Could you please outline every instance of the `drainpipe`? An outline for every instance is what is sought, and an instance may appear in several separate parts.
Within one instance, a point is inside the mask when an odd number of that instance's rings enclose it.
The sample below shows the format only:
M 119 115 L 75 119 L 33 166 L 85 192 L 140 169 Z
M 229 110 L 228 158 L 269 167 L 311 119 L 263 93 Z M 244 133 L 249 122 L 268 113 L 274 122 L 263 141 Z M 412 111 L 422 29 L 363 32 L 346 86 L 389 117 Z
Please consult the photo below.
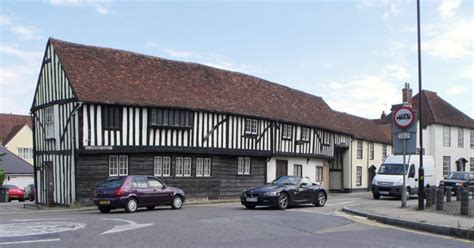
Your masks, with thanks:
M 34 113 L 30 113 L 30 116 L 32 121 L 33 143 L 33 159 L 34 179 L 34 184 L 35 190 L 34 188 L 35 200 L 35 205 L 38 206 L 38 195 L 37 191 L 38 187 L 37 177 L 37 169 L 36 150 L 36 123 L 35 125 L 36 119 L 36 111 L 32 112 Z

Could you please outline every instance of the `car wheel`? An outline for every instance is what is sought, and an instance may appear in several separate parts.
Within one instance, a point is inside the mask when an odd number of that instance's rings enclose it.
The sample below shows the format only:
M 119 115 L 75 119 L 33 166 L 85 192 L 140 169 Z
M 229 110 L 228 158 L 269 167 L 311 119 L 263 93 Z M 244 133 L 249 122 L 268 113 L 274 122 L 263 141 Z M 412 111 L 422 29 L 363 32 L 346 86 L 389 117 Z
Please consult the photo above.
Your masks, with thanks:
M 317 200 L 315 204 L 317 207 L 321 207 L 325 205 L 327 199 L 326 195 L 322 192 L 320 191 L 317 196 Z
M 255 209 L 256 206 L 254 205 L 249 205 L 245 204 L 244 206 L 248 209 Z
M 132 197 L 130 198 L 129 198 L 125 207 L 125 211 L 128 213 L 132 213 L 136 211 L 138 207 L 138 203 L 136 199 L 137 198 Z
M 110 208 L 106 207 L 100 207 L 98 208 L 101 213 L 108 213 L 112 210 Z
M 149 210 L 152 210 L 156 207 L 154 206 L 147 206 L 146 208 Z
M 180 209 L 182 207 L 183 203 L 182 197 L 178 195 L 176 195 L 173 199 L 171 206 L 174 209 Z
M 278 206 L 277 204 L 278 209 L 284 210 L 284 209 L 288 208 L 289 204 L 289 198 L 287 194 L 285 193 L 281 193 L 279 197 L 278 198 Z
M 376 199 L 380 199 L 380 194 L 378 193 L 373 193 L 373 198 Z

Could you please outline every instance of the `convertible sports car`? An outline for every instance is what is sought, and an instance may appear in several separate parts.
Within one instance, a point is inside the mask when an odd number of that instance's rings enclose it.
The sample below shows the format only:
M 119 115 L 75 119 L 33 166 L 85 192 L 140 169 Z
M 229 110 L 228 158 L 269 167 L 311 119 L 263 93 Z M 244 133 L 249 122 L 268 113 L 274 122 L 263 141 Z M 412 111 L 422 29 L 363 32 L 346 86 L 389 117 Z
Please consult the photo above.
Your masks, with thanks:
M 248 189 L 243 192 L 241 196 L 241 203 L 248 209 L 252 209 L 258 206 L 273 206 L 279 209 L 285 209 L 292 205 L 305 204 L 311 203 L 319 207 L 324 206 L 327 200 L 327 193 L 323 186 L 313 183 L 307 177 L 303 178 L 295 176 L 283 176 L 276 179 L 270 184 Z

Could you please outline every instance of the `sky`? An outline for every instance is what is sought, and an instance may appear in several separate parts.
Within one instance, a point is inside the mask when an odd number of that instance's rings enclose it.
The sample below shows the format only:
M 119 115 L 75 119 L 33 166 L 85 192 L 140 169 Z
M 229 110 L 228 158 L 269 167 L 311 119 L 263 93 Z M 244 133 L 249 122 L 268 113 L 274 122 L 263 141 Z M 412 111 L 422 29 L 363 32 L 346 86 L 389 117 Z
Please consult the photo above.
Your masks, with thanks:
M 195 62 L 228 70 L 237 71 L 259 77 L 322 97 L 333 109 L 368 118 L 379 118 L 382 111 L 389 112 L 392 104 L 401 103 L 401 90 L 406 82 L 410 83 L 415 95 L 418 91 L 416 8 L 416 0 L 409 0 L 265 1 L 164 1 L 74 0 L 10 1 L 0 1 L 0 113 L 28 114 L 30 109 L 45 47 L 49 37 L 77 43 L 122 49 L 175 60 Z M 422 75 L 423 89 L 433 91 L 470 117 L 474 118 L 474 0 L 421 0 Z

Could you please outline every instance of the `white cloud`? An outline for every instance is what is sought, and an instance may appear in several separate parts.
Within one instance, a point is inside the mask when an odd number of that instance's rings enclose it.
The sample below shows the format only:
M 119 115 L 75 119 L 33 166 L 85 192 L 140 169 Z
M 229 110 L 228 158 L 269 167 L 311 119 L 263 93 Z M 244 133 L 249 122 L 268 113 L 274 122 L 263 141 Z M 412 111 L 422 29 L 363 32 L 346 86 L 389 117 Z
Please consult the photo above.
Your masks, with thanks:
M 102 15 L 105 15 L 109 13 L 109 12 L 108 8 L 103 4 L 112 2 L 110 1 L 112 0 L 49 0 L 50 4 L 57 6 L 63 6 L 76 7 L 89 6 L 94 7 L 96 12 Z
M 37 52 L 26 51 L 21 49 L 19 49 L 17 45 L 11 45 L 1 44 L 0 47 L 0 54 L 9 55 L 17 57 L 24 61 L 28 61 L 26 62 L 41 60 L 42 54 Z
M 462 67 L 459 74 L 461 78 L 464 78 L 470 80 L 472 84 L 474 81 L 474 63 L 471 63 L 470 65 Z
M 11 18 L 7 16 L 1 15 L 0 16 L 0 26 L 7 26 L 11 25 Z
M 440 24 L 436 25 L 429 25 L 426 34 L 427 38 L 426 42 L 422 42 L 422 49 L 432 56 L 447 59 L 453 59 L 472 58 L 474 55 L 474 37 L 473 33 L 474 27 L 474 18 L 469 20 L 459 20 L 455 22 L 443 25 Z
M 5 16 L 4 15 L 0 16 L 0 26 L 2 26 L 9 29 L 10 31 L 11 32 L 15 34 L 17 39 L 21 41 L 32 40 L 38 40 L 43 38 L 38 28 L 35 27 L 30 25 L 25 25 L 19 24 L 13 21 L 12 20 L 9 16 Z
M 450 87 L 446 89 L 446 94 L 447 94 L 452 96 L 461 95 L 467 92 L 467 88 L 463 86 L 452 86 L 454 87 Z
M 182 58 L 199 57 L 204 57 L 204 56 L 192 51 L 179 50 L 169 49 L 163 49 L 164 52 L 170 56 L 177 58 Z
M 444 18 L 449 17 L 454 15 L 456 10 L 461 4 L 461 0 L 442 0 L 438 8 L 439 11 L 441 16 L 442 17 Z

